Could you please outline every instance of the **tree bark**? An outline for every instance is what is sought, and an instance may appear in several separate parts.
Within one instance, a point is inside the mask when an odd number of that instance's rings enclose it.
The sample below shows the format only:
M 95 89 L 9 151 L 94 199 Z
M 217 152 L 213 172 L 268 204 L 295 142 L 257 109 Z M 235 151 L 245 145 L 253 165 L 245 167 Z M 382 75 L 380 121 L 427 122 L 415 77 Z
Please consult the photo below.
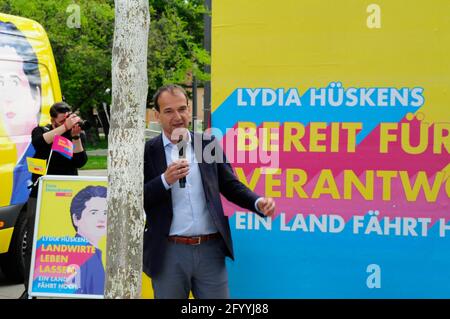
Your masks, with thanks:
M 147 53 L 148 33 L 150 21 L 148 0 L 115 0 L 115 20 L 114 39 L 112 57 L 112 98 L 110 128 L 108 143 L 108 198 L 107 202 L 108 216 L 106 272 L 105 298 L 141 298 L 142 257 L 144 220 L 143 199 L 143 158 L 144 148 L 145 106 L 147 94 Z

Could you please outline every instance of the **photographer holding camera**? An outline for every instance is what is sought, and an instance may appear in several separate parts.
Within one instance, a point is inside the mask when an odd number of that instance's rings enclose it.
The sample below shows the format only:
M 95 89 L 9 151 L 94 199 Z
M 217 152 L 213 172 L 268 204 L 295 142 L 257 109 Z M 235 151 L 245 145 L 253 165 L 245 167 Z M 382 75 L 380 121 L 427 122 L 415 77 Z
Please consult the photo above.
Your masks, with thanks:
M 72 141 L 74 146 L 73 155 L 71 159 L 65 157 L 57 152 L 53 152 L 50 162 L 47 162 L 47 175 L 78 175 L 78 169 L 84 166 L 87 161 L 87 155 L 83 147 L 80 137 L 82 130 L 88 124 L 83 121 L 76 114 L 71 112 L 71 106 L 64 102 L 59 102 L 52 105 L 50 109 L 51 123 L 45 126 L 39 126 L 33 129 L 32 134 L 32 144 L 36 150 L 34 158 L 36 158 L 48 160 L 51 150 L 53 141 L 56 135 L 60 135 Z M 35 218 L 38 187 L 36 182 L 40 175 L 32 174 L 32 180 L 33 184 L 27 206 L 27 218 L 28 216 L 25 256 L 25 272 L 24 277 L 25 291 L 20 298 L 27 298 L 28 294 L 29 274 L 31 262 L 32 246 Z

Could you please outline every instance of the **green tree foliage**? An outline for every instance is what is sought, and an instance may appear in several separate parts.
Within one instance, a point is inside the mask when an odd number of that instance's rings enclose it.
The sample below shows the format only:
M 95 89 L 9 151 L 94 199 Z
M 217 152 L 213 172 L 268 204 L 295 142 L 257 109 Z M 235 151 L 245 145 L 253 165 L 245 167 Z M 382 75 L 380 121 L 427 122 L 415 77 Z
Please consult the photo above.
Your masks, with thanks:
M 21 16 L 35 20 L 41 24 L 47 31 L 54 53 L 63 95 L 68 103 L 81 110 L 83 116 L 90 119 L 93 107 L 101 108 L 102 101 L 110 105 L 110 96 L 104 91 L 111 86 L 111 55 L 114 27 L 114 0 L 0 0 L 0 12 Z M 205 65 L 210 63 L 210 56 L 203 48 L 203 15 L 206 11 L 203 5 L 203 0 L 149 0 L 151 21 L 150 26 L 148 63 L 149 99 L 160 85 L 170 82 L 185 84 L 193 74 L 200 80 L 205 80 L 209 77 L 203 70 Z M 71 28 L 67 24 L 74 12 L 67 9 L 72 3 L 80 7 L 80 28 Z
M 210 57 L 208 52 L 203 49 L 203 38 L 204 30 L 203 15 L 207 12 L 203 4 L 203 0 L 193 0 L 189 1 L 181 0 L 150 0 L 150 14 L 152 19 L 150 27 L 148 58 L 149 82 L 149 97 L 160 86 L 167 83 L 185 83 L 189 81 L 189 75 L 195 75 L 200 81 L 209 79 L 209 75 L 204 72 L 204 66 L 210 64 Z

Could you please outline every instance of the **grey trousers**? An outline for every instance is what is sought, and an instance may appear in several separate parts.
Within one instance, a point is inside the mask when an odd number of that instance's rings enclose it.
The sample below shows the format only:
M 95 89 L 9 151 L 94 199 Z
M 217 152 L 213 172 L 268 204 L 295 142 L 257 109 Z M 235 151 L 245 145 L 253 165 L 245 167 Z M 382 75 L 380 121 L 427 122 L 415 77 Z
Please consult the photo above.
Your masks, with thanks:
M 162 271 L 152 278 L 152 283 L 155 299 L 187 299 L 191 290 L 195 299 L 229 299 L 228 276 L 225 263 L 225 256 L 222 247 L 222 239 L 213 239 L 204 242 L 199 245 L 189 245 L 167 241 L 166 253 L 163 262 Z

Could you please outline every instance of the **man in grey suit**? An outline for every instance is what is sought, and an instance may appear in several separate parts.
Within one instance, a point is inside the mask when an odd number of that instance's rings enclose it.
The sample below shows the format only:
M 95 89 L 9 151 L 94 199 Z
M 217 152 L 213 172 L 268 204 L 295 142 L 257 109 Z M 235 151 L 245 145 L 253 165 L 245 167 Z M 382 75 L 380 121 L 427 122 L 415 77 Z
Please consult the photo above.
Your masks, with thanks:
M 225 262 L 225 256 L 233 258 L 233 250 L 228 217 L 224 215 L 220 194 L 230 201 L 250 211 L 254 211 L 262 216 L 272 216 L 275 210 L 275 203 L 272 198 L 259 197 L 237 179 L 217 142 L 214 138 L 205 139 L 201 134 L 195 134 L 187 130 L 191 116 L 187 95 L 182 87 L 175 85 L 168 85 L 160 88 L 153 97 L 157 116 L 163 130 L 162 134 L 148 141 L 145 146 L 144 165 L 144 206 L 147 218 L 147 226 L 144 236 L 144 272 L 151 277 L 155 298 L 188 298 L 190 290 L 196 298 L 229 298 L 228 279 Z M 208 153 L 213 158 L 203 158 L 205 147 L 212 151 Z M 179 158 L 181 148 L 186 158 Z

